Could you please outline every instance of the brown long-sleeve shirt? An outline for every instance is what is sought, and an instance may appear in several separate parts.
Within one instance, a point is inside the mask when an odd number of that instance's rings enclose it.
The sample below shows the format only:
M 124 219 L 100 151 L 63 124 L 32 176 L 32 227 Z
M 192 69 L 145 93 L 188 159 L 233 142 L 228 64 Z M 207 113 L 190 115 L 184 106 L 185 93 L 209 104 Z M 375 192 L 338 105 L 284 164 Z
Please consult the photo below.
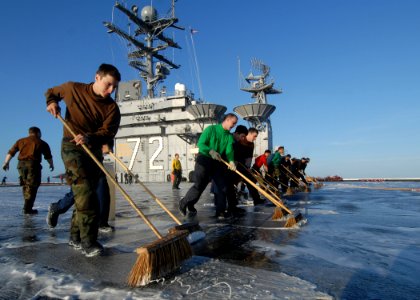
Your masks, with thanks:
M 61 100 L 64 100 L 66 107 L 65 119 L 76 134 L 82 134 L 88 136 L 89 140 L 89 145 L 96 147 L 101 147 L 101 145 L 106 144 L 113 139 L 117 132 L 121 118 L 118 106 L 111 97 L 104 98 L 94 93 L 93 88 L 93 83 L 88 84 L 73 82 L 68 82 L 61 85 L 48 89 L 45 94 L 47 105 L 53 102 L 57 103 Z M 65 127 L 62 137 L 72 139 L 73 137 Z
M 52 158 L 51 151 L 49 146 L 46 142 L 39 138 L 35 136 L 29 136 L 24 138 L 19 139 L 11 148 L 8 153 L 13 157 L 18 151 L 19 153 L 18 160 L 22 161 L 23 160 L 27 161 L 28 160 L 41 162 L 43 154 L 44 159 L 48 160 Z

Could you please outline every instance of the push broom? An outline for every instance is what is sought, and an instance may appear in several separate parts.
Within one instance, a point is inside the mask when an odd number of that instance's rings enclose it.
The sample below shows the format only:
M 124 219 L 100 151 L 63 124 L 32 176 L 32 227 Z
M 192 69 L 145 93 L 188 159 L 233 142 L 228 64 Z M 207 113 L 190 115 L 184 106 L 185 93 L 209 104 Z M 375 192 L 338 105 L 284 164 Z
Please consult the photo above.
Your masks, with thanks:
M 287 188 L 286 195 L 290 195 L 289 196 L 294 194 L 294 193 L 291 187 L 290 187 L 279 181 L 275 178 L 269 174 L 267 172 L 266 175 L 274 181 Z
M 299 178 L 296 177 L 290 170 L 286 168 L 282 165 L 281 166 L 288 174 L 291 179 L 299 186 L 300 186 L 300 182 Z M 306 184 L 304 183 L 303 183 L 305 187 L 305 191 L 307 192 L 311 191 L 310 190 Z
M 108 172 L 102 164 L 84 143 L 81 146 L 110 180 L 120 191 L 129 203 L 154 233 L 157 236 L 158 240 L 136 249 L 138 255 L 137 260 L 130 273 L 127 280 L 127 284 L 132 287 L 147 285 L 150 281 L 161 278 L 177 269 L 181 264 L 185 260 L 192 256 L 192 249 L 186 238 L 189 231 L 183 230 L 170 233 L 165 237 L 161 235 L 157 229 L 137 206 L 134 202 L 121 186 L 117 182 L 113 176 Z M 76 135 L 60 114 L 56 117 L 62 122 L 64 126 L 71 134 L 75 139 Z
M 279 194 L 279 189 L 269 182 L 264 178 L 262 176 L 260 173 L 252 169 L 249 172 L 251 173 L 253 177 L 257 180 L 260 185 L 260 186 L 264 186 L 268 192 L 279 200 L 281 200 Z
M 265 196 L 268 200 L 272 202 L 275 206 L 280 207 L 286 211 L 289 215 L 286 222 L 284 226 L 287 227 L 292 227 L 297 224 L 297 222 L 303 218 L 303 217 L 299 211 L 296 216 L 285 206 L 261 188 L 259 187 L 247 177 L 243 174 L 237 170 L 233 171 L 235 172 L 247 182 Z M 220 161 L 226 165 L 227 167 L 231 166 L 225 160 L 221 159 Z
M 323 184 L 321 183 L 317 180 L 316 179 L 315 177 L 307 176 L 306 175 L 307 181 L 311 181 L 314 185 L 315 189 L 320 189 L 318 188 L 322 187 Z
M 281 201 L 281 200 L 278 194 L 278 189 L 276 188 L 272 185 L 265 182 L 265 181 L 256 170 L 252 169 L 248 169 L 245 165 L 240 162 L 238 162 L 238 166 L 239 165 L 258 182 L 259 185 L 261 186 L 269 193 L 279 201 Z
M 201 229 L 197 222 L 181 223 L 179 219 L 166 207 L 163 203 L 144 183 L 137 179 L 137 181 L 143 188 L 157 203 L 178 225 L 168 230 L 171 233 L 177 231 L 184 230 L 188 230 L 189 234 L 188 239 L 192 244 L 193 243 L 200 239 L 205 237 L 205 233 Z M 129 174 L 134 177 L 136 177 L 127 166 L 113 153 L 109 151 L 109 155 Z
M 254 171 L 248 171 L 258 182 L 261 188 L 261 186 L 266 187 L 265 191 L 269 193 L 274 199 L 284 206 L 284 204 L 281 198 L 277 195 L 275 191 L 276 189 L 278 193 L 278 189 L 277 189 L 265 180 L 258 172 Z M 274 220 L 278 220 L 283 218 L 286 212 L 287 215 L 288 211 L 284 210 L 281 206 L 275 203 L 274 203 L 276 207 L 275 206 L 274 212 L 271 219 Z

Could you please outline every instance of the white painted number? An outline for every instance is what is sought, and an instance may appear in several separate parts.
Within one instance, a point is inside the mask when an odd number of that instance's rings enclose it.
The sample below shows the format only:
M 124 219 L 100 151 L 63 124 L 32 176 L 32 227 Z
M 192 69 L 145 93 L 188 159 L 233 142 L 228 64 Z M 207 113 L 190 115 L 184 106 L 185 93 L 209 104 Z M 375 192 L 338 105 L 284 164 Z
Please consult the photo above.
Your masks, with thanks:
M 149 169 L 160 170 L 164 169 L 162 165 L 154 165 L 153 163 L 157 156 L 162 152 L 163 148 L 163 141 L 162 137 L 152 137 L 150 138 L 149 139 L 149 144 L 153 144 L 153 142 L 157 140 L 158 142 L 158 146 L 154 153 L 151 157 L 149 163 Z
M 137 155 L 140 143 L 140 138 L 131 138 L 127 139 L 127 142 L 136 142 L 130 162 L 128 167 L 129 171 L 130 169 L 131 171 L 134 164 L 134 161 Z
M 154 161 L 161 152 L 162 152 L 163 148 L 163 141 L 162 137 L 152 137 L 150 138 L 149 139 L 149 144 L 153 144 L 155 142 L 153 141 L 158 141 L 158 146 L 153 154 L 150 159 L 149 164 L 149 169 L 156 170 L 163 170 L 163 166 L 161 165 L 154 165 Z M 132 154 L 128 168 L 130 170 L 132 170 L 134 163 L 136 157 L 138 153 L 140 144 L 140 138 L 131 138 L 127 139 L 127 142 L 134 142 L 136 143 Z

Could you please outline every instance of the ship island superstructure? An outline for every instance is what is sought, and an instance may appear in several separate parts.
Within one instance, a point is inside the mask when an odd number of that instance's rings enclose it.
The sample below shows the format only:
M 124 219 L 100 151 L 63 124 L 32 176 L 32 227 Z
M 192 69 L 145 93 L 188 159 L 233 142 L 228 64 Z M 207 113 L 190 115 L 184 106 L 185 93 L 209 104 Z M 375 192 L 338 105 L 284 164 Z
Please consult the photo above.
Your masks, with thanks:
M 121 115 L 120 127 L 115 140 L 115 153 L 141 181 L 150 182 L 163 182 L 170 180 L 171 163 L 175 153 L 179 153 L 183 171 L 183 175 L 187 180 L 192 181 L 196 154 L 198 150 L 196 144 L 201 133 L 208 126 L 219 122 L 227 110 L 225 106 L 194 99 L 194 95 L 181 83 L 175 83 L 174 93 L 170 95 L 165 86 L 156 91 L 158 87 L 170 73 L 170 69 L 176 69 L 181 67 L 159 53 L 168 48 L 181 48 L 175 41 L 164 34 L 166 29 L 182 30 L 175 15 L 174 1 L 172 1 L 171 15 L 160 19 L 155 8 L 151 6 L 145 6 L 141 11 L 139 16 L 138 9 L 135 5 L 128 9 L 117 2 L 114 7 L 127 16 L 132 23 L 138 28 L 132 33 L 128 33 L 111 22 L 103 22 L 109 33 L 116 34 L 128 42 L 133 50 L 128 54 L 129 65 L 139 71 L 140 79 L 120 83 L 116 93 L 116 101 L 120 109 Z M 260 135 L 259 142 L 264 144 L 256 149 L 271 147 L 271 128 L 268 117 L 276 109 L 265 102 L 264 86 L 260 86 L 261 81 L 260 77 L 248 78 L 248 82 L 252 82 L 256 79 L 260 83 L 252 85 L 250 90 L 259 102 L 235 108 L 236 112 L 251 124 L 263 129 Z M 124 170 L 115 164 L 115 172 L 119 181 L 124 181 Z M 146 82 L 146 90 L 143 96 L 143 82 Z

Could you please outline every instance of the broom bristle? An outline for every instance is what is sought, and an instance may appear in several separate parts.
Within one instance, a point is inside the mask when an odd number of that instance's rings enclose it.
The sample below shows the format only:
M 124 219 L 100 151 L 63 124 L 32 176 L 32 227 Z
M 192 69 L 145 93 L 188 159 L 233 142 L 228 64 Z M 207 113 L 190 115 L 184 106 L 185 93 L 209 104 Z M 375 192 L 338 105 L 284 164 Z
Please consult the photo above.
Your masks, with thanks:
M 274 220 L 278 220 L 282 218 L 283 218 L 284 215 L 282 209 L 279 207 L 275 207 L 273 215 L 271 219 Z
M 293 195 L 294 193 L 292 188 L 290 187 L 288 187 L 286 193 L 286 195 Z
M 190 223 L 186 223 L 179 225 L 177 225 L 173 227 L 168 230 L 169 233 L 174 233 L 182 230 L 186 230 L 190 233 L 197 231 L 202 231 L 202 229 L 198 222 L 188 222 Z
M 287 228 L 295 226 L 297 223 L 295 217 L 292 215 L 290 215 L 287 220 L 285 224 L 286 229 Z
M 136 261 L 127 279 L 127 284 L 132 287 L 142 286 L 146 285 L 151 281 L 161 278 L 177 269 L 181 264 L 185 260 L 192 256 L 192 249 L 186 238 L 189 233 L 186 231 L 180 231 L 168 235 L 146 246 L 136 249 L 138 256 Z

